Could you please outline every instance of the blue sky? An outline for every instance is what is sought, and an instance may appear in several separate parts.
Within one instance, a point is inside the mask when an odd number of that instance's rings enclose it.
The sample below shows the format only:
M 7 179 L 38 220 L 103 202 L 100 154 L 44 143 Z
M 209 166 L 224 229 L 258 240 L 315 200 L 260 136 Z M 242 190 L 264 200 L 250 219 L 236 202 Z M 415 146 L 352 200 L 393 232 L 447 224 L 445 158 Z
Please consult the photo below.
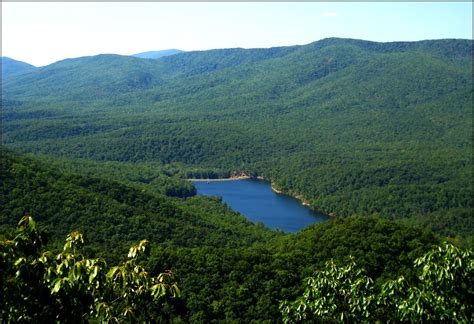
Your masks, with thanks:
M 39 66 L 45 65 L 66 58 L 104 53 L 131 54 L 145 51 L 175 48 L 185 50 L 203 50 L 217 48 L 242 47 L 247 48 L 281 46 L 305 44 L 328 37 L 343 37 L 379 41 L 412 41 L 425 39 L 462 38 L 472 39 L 472 2 L 451 3 L 430 2 L 360 3 L 338 2 L 334 3 L 312 2 L 288 3 L 161 3 L 157 2 L 139 3 L 126 2 L 116 3 L 95 3 L 91 2 L 73 3 L 24 3 L 2 2 L 2 55 L 7 56 Z

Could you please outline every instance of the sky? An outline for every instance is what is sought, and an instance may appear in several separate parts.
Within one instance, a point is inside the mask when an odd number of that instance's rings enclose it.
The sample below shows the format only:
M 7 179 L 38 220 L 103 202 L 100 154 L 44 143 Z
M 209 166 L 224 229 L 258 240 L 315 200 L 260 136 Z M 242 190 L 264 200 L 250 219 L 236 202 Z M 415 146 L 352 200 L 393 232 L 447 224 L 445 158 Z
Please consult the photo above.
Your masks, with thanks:
M 455 38 L 472 39 L 472 2 L 423 2 L 419 3 L 405 2 L 359 2 L 301 2 L 297 3 L 269 2 L 254 3 L 218 2 L 199 3 L 121 2 L 82 2 L 72 3 L 50 2 L 26 3 L 2 2 L 2 56 L 6 56 L 38 66 L 46 65 L 62 59 L 108 53 L 128 55 L 151 50 L 179 49 L 188 51 L 239 47 L 248 48 L 299 45 L 307 44 L 328 37 L 343 37 L 385 42 L 394 41 L 412 41 L 428 39 Z

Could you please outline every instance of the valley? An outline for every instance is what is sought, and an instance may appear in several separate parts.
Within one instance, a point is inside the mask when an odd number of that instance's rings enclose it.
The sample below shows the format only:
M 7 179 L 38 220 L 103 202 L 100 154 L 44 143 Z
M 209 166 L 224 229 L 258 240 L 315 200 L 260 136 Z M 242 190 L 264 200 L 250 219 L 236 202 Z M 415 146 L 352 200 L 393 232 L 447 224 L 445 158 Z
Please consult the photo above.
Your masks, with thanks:
M 313 224 L 328 220 L 328 216 L 317 213 L 312 211 L 300 201 L 289 196 L 276 193 L 269 183 L 263 180 L 251 179 L 240 179 L 242 180 L 224 181 L 199 181 L 194 183 L 198 195 L 213 196 L 222 197 L 222 201 L 254 223 L 263 223 L 266 227 L 287 232 L 297 232 Z
M 271 179 L 280 190 L 291 195 L 298 195 L 314 209 L 340 216 L 377 213 L 385 217 L 405 218 L 461 208 L 471 208 L 471 143 L 472 41 L 461 40 L 379 43 L 346 39 L 329 38 L 308 45 L 267 49 L 230 49 L 182 53 L 153 60 L 107 55 L 66 60 L 3 81 L 3 98 L 4 141 L 7 146 L 17 151 L 73 159 L 141 163 L 180 164 L 185 172 L 183 178 L 204 178 L 227 177 L 235 170 Z
M 328 38 L 305 45 L 252 49 L 235 48 L 201 51 L 150 52 L 129 56 L 110 54 L 67 59 L 41 67 L 2 58 L 0 238 L 5 242 L 14 242 L 16 225 L 24 215 L 32 216 L 49 237 L 43 248 L 60 253 L 65 236 L 74 231 L 82 232 L 88 243 L 81 251 L 86 258 L 101 258 L 111 265 L 119 264 L 130 246 L 145 238 L 152 245 L 148 260 L 139 261 L 155 275 L 172 270 L 183 295 L 176 301 L 167 301 L 160 316 L 178 322 L 282 322 L 285 301 L 294 301 L 305 292 L 305 279 L 326 268 L 329 261 L 343 267 L 355 260 L 374 285 L 367 294 L 385 290 L 380 288 L 403 275 L 407 287 L 421 287 L 415 261 L 446 241 L 465 251 L 466 260 L 471 260 L 474 241 L 472 166 L 472 40 L 450 39 L 387 43 L 341 38 Z M 232 197 L 251 210 L 258 195 L 276 196 L 272 189 L 289 199 L 311 217 L 294 225 L 285 207 L 266 206 L 268 223 L 240 214 L 226 204 L 226 197 Z M 398 322 L 404 315 L 381 294 L 379 304 L 357 318 Z M 254 178 L 269 180 L 261 191 L 248 187 Z M 473 296 L 459 285 L 458 306 Z M 407 319 L 416 321 L 438 318 L 427 311 Z M 466 305 L 460 321 L 472 319 L 472 305 Z M 449 285 L 433 290 L 453 296 Z M 272 218 L 272 207 L 284 214 Z M 242 196 L 236 197 L 236 190 L 252 199 L 243 201 Z M 9 244 L 4 244 L 1 251 L 6 257 Z

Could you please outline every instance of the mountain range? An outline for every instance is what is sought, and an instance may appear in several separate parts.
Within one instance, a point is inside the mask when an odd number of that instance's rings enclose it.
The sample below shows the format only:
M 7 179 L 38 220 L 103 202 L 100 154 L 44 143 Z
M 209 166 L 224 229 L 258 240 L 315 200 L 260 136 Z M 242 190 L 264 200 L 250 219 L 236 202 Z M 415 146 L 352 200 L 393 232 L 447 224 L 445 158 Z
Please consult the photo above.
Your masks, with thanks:
M 36 67 L 30 64 L 20 61 L 15 60 L 7 57 L 1 57 L 1 60 L 2 80 L 5 78 L 23 73 L 31 72 L 35 70 L 37 68 Z
M 143 52 L 132 55 L 132 56 L 140 58 L 152 59 L 156 59 L 161 57 L 168 56 L 184 52 L 184 51 L 176 49 L 167 49 L 169 50 L 151 51 Z
M 32 72 L 38 68 L 33 65 L 7 57 L 2 57 L 2 66 L 1 64 L 2 72 L 2 79 L 21 73 Z M 169 50 L 151 51 L 143 52 L 131 55 L 133 57 L 148 59 L 156 59 L 161 57 L 168 56 L 185 52 L 177 49 L 167 49 Z
M 146 238 L 153 245 L 148 260 L 140 260 L 154 275 L 171 269 L 183 294 L 158 306 L 155 321 L 184 322 L 282 322 L 282 301 L 293 301 L 305 291 L 308 281 L 330 290 L 318 290 L 341 305 L 330 302 L 326 321 L 342 318 L 340 314 L 384 322 L 407 320 L 417 321 L 452 318 L 472 323 L 472 266 L 472 251 L 451 247 L 449 253 L 433 247 L 446 240 L 460 247 L 474 248 L 472 128 L 473 111 L 472 40 L 452 39 L 382 43 L 351 39 L 329 38 L 306 45 L 260 49 L 225 49 L 181 53 L 153 59 L 118 55 L 100 55 L 68 59 L 39 68 L 4 58 L 2 64 L 2 91 L 0 163 L 0 243 L 7 263 L 1 297 L 18 303 L 21 316 L 34 319 L 52 309 L 49 297 L 61 296 L 60 307 L 83 300 L 81 291 L 70 288 L 72 298 L 63 298 L 68 276 L 59 292 L 52 281 L 53 291 L 33 288 L 39 281 L 33 275 L 41 262 L 64 248 L 62 241 L 70 231 L 82 231 L 88 243 L 79 250 L 86 257 L 100 257 L 116 265 L 131 244 Z M 199 196 L 188 178 L 228 177 L 235 173 L 264 178 L 274 189 L 309 203 L 310 207 L 334 217 L 293 234 L 271 230 L 230 210 L 219 197 Z M 48 252 L 27 246 L 13 227 L 25 214 L 36 218 L 39 229 L 48 231 Z M 8 257 L 14 242 L 26 251 L 25 257 Z M 372 290 L 386 291 L 395 298 L 373 299 Z M 18 285 L 18 277 L 29 279 L 28 284 Z M 356 294 L 347 299 L 347 287 Z M 72 277 L 82 270 L 74 265 Z M 83 287 L 89 287 L 90 278 L 86 276 Z M 360 303 L 350 301 L 359 294 Z M 50 261 L 57 268 L 56 257 Z
M 4 142 L 15 150 L 72 159 L 82 158 L 100 161 L 182 163 L 192 177 L 207 174 L 224 175 L 237 170 L 263 176 L 284 192 L 308 201 L 313 208 L 331 215 L 378 214 L 387 217 L 416 219 L 425 224 L 427 219 L 440 219 L 440 213 L 449 213 L 460 224 L 466 224 L 466 210 L 472 208 L 472 40 L 441 40 L 381 43 L 350 39 L 329 38 L 306 45 L 260 49 L 224 49 L 182 53 L 152 60 L 120 55 L 102 55 L 63 60 L 28 73 L 12 75 L 3 80 Z

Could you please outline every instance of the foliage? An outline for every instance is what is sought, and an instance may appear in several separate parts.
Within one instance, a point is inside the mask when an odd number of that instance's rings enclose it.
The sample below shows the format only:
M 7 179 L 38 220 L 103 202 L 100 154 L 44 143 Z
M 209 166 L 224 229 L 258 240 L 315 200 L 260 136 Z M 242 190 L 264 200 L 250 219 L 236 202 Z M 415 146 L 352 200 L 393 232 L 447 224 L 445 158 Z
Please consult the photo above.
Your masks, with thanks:
M 350 258 L 345 266 L 339 267 L 332 260 L 326 263 L 325 268 L 306 280 L 306 288 L 304 294 L 293 303 L 283 302 L 280 306 L 285 322 L 299 322 L 315 318 L 324 321 L 338 321 L 343 322 L 369 319 L 375 304 L 375 299 L 372 293 L 372 280 L 364 274 L 364 271 L 358 267 L 353 258 Z
M 418 280 L 413 283 L 409 282 L 403 277 L 383 284 L 380 296 L 380 303 L 384 309 L 396 309 L 396 318 L 417 322 L 422 321 L 444 321 L 448 320 L 457 322 L 472 323 L 474 319 L 474 306 L 472 302 L 474 298 L 474 254 L 472 250 L 462 250 L 450 244 L 446 243 L 415 260 L 414 265 L 418 272 Z
M 1 74 L 2 80 L 11 76 L 34 71 L 37 68 L 27 63 L 19 61 L 6 57 L 2 56 L 1 59 Z
M 126 252 L 129 245 L 141 239 L 147 239 L 155 244 L 166 243 L 170 245 L 192 247 L 212 246 L 233 247 L 245 246 L 251 242 L 265 241 L 276 234 L 263 227 L 256 227 L 242 216 L 232 211 L 215 199 L 204 197 L 194 197 L 183 200 L 167 197 L 145 187 L 133 187 L 110 180 L 63 172 L 36 160 L 12 154 L 5 150 L 0 159 L 2 170 L 0 189 L 0 233 L 12 227 L 24 214 L 37 215 L 36 219 L 45 227 L 52 237 L 51 244 L 55 245 L 66 235 L 76 229 L 86 233 L 91 243 L 84 252 L 88 255 L 97 255 L 118 263 L 119 256 Z
M 377 216 L 354 216 L 346 218 L 336 218 L 324 223 L 311 226 L 301 231 L 296 236 L 288 236 L 281 240 L 282 244 L 278 247 L 279 257 L 287 259 L 287 263 L 295 266 L 301 263 L 302 258 L 306 264 L 313 266 L 305 270 L 307 276 L 316 270 L 324 267 L 326 262 L 332 259 L 338 264 L 346 262 L 346 258 L 351 255 L 357 260 L 358 265 L 366 269 L 367 275 L 375 280 L 395 279 L 400 273 L 410 278 L 414 276 L 412 265 L 415 259 L 425 253 L 439 242 L 432 233 L 408 226 L 401 225 L 393 221 L 383 219 Z
M 312 226 L 296 234 L 286 234 L 268 230 L 263 225 L 253 224 L 228 209 L 219 199 L 198 196 L 189 198 L 171 198 L 140 188 L 113 181 L 65 172 L 55 169 L 62 161 L 44 163 L 34 158 L 22 156 L 5 151 L 1 157 L 0 212 L 2 233 L 7 236 L 12 223 L 18 220 L 22 213 L 36 214 L 38 223 L 50 233 L 48 249 L 62 248 L 61 239 L 75 228 L 88 235 L 89 243 L 80 250 L 84 258 L 104 257 L 110 265 L 122 262 L 120 255 L 126 255 L 127 247 L 144 237 L 154 244 L 146 265 L 155 276 L 170 269 L 179 281 L 182 294 L 181 302 L 170 304 L 182 320 L 195 322 L 230 321 L 279 321 L 278 300 L 293 299 L 302 293 L 301 281 L 334 257 L 336 263 L 343 262 L 348 255 L 353 255 L 357 263 L 364 267 L 368 276 L 378 284 L 401 275 L 409 279 L 413 277 L 412 262 L 437 243 L 436 237 L 425 231 L 374 216 L 338 218 Z
M 473 297 L 474 255 L 472 250 L 462 250 L 450 244 L 445 243 L 415 260 L 414 265 L 418 273 L 417 279 L 413 281 L 408 280 L 401 276 L 394 280 L 387 281 L 380 287 L 375 287 L 370 278 L 365 275 L 363 270 L 351 259 L 345 266 L 337 267 L 333 261 L 327 263 L 325 268 L 306 280 L 306 288 L 304 294 L 293 302 L 281 302 L 280 308 L 285 322 L 298 322 L 302 320 L 372 320 L 386 320 L 419 322 L 423 321 L 454 321 L 464 323 L 471 323 L 474 317 Z
M 105 178 L 123 183 L 124 184 L 171 197 L 178 197 L 182 198 L 191 197 L 196 195 L 196 189 L 192 183 L 183 179 L 184 167 L 178 164 L 165 164 L 149 162 L 140 163 L 104 161 L 98 161 L 83 159 L 63 159 L 40 156 L 36 159 L 41 159 L 44 163 L 54 167 L 59 170 L 66 173 L 78 173 L 85 176 Z
M 163 267 L 173 269 L 180 279 L 180 285 L 187 308 L 186 318 L 190 321 L 240 321 L 244 322 L 272 320 L 277 321 L 280 317 L 277 301 L 285 299 L 290 300 L 302 294 L 302 280 L 316 270 L 323 269 L 326 263 L 333 258 L 336 264 L 344 263 L 349 255 L 353 255 L 356 262 L 368 270 L 364 273 L 378 287 L 388 280 L 402 275 L 407 278 L 416 277 L 412 269 L 414 260 L 428 251 L 438 242 L 431 234 L 376 217 L 350 217 L 346 219 L 334 219 L 311 227 L 298 233 L 279 237 L 269 242 L 236 249 L 214 247 L 200 248 L 161 248 L 152 253 L 151 263 L 162 265 L 154 271 L 162 271 Z
M 407 218 L 400 220 L 401 223 L 411 226 L 415 226 L 429 230 L 438 233 L 444 237 L 449 238 L 450 241 L 462 247 L 469 248 L 474 248 L 474 236 L 472 230 L 474 227 L 474 219 L 472 216 L 472 209 L 466 208 L 459 208 L 457 209 L 443 210 Z
M 460 239 L 474 235 L 472 224 L 456 214 L 463 210 L 472 212 L 472 40 L 443 40 L 383 43 L 331 38 L 306 45 L 266 49 L 230 49 L 183 53 L 153 60 L 113 55 L 103 55 L 66 60 L 38 69 L 34 72 L 13 76 L 4 81 L 2 113 L 5 143 L 15 150 L 71 159 L 82 159 L 68 171 L 100 174 L 121 181 L 131 181 L 145 169 L 142 185 L 175 196 L 192 196 L 192 189 L 176 179 L 180 176 L 215 177 L 241 171 L 264 176 L 285 192 L 308 201 L 313 209 L 338 216 L 379 214 L 385 217 L 412 218 L 424 223 L 425 215 L 454 214 L 452 226 L 463 230 L 455 233 Z M 178 163 L 180 171 L 171 177 L 162 177 L 145 170 L 169 163 Z M 443 219 L 433 216 L 433 228 L 442 232 Z M 97 165 L 80 165 L 84 159 L 98 161 Z M 140 162 L 135 173 L 129 163 Z
M 163 304 L 152 317 L 166 316 L 179 307 L 178 318 L 192 322 L 247 322 L 280 321 L 279 300 L 294 300 L 304 292 L 303 279 L 318 270 L 327 273 L 334 287 L 326 287 L 319 280 L 310 283 L 320 291 L 336 288 L 334 304 L 318 304 L 334 311 L 323 310 L 324 318 L 337 320 L 357 309 L 362 319 L 402 320 L 443 318 L 440 314 L 468 304 L 450 288 L 465 292 L 450 280 L 432 281 L 436 296 L 429 294 L 413 262 L 439 242 L 437 237 L 423 229 L 428 228 L 466 246 L 472 246 L 474 230 L 472 219 L 472 40 L 445 40 L 414 42 L 378 43 L 344 39 L 326 39 L 308 45 L 266 49 L 231 49 L 184 53 L 154 60 L 108 55 L 65 60 L 2 80 L 2 140 L 10 149 L 42 155 L 41 161 L 1 150 L 0 235 L 5 237 L 20 217 L 30 213 L 51 234 L 48 249 L 59 248 L 59 240 L 74 229 L 86 233 L 91 242 L 81 250 L 81 258 L 72 250 L 63 251 L 55 266 L 99 256 L 118 263 L 130 244 L 144 238 L 154 244 L 147 264 L 155 276 L 170 269 L 179 277 L 183 305 Z M 291 235 L 271 231 L 229 210 L 218 198 L 194 197 L 195 189 L 184 177 L 225 177 L 240 171 L 271 180 L 275 187 L 309 202 L 312 208 L 339 217 Z M 35 281 L 24 290 L 33 296 L 23 304 L 33 313 L 52 312 L 45 304 L 52 305 L 74 289 L 77 298 L 71 302 L 78 319 L 86 312 L 79 301 L 91 297 L 84 285 L 69 285 L 70 269 L 63 267 L 54 285 L 42 286 L 42 272 L 26 267 L 27 277 Z M 133 293 L 116 301 L 122 312 L 109 311 L 112 316 L 122 316 L 126 303 L 136 302 Z M 104 270 L 100 275 L 112 285 L 125 282 L 117 269 L 110 278 Z M 129 260 L 120 265 L 129 272 L 143 264 Z M 469 316 L 470 308 L 456 309 L 460 322 Z M 351 263 L 338 267 L 350 254 L 363 271 Z M 99 318 L 108 314 L 104 305 L 94 310 Z M 398 298 L 384 299 L 378 295 L 382 289 Z M 433 300 L 439 301 L 439 307 L 429 308 Z M 35 250 L 25 260 L 35 260 Z M 354 287 L 355 296 L 345 292 Z M 59 281 L 58 292 L 51 293 Z M 341 274 L 343 281 L 333 282 Z M 36 240 L 45 242 L 40 234 Z
M 138 320 L 163 319 L 169 317 L 167 313 L 171 299 L 179 296 L 180 292 L 171 272 L 164 272 L 153 278 L 140 264 L 139 260 L 149 252 L 149 242 L 145 240 L 130 248 L 127 261 L 109 269 L 102 259 L 88 259 L 78 252 L 84 243 L 83 235 L 75 231 L 68 236 L 62 252 L 56 254 L 51 251 L 43 251 L 44 233 L 37 229 L 35 221 L 28 215 L 20 220 L 15 238 L 1 242 L 2 288 L 1 310 L 2 321 L 61 321 L 71 322 L 95 320 L 116 322 Z

